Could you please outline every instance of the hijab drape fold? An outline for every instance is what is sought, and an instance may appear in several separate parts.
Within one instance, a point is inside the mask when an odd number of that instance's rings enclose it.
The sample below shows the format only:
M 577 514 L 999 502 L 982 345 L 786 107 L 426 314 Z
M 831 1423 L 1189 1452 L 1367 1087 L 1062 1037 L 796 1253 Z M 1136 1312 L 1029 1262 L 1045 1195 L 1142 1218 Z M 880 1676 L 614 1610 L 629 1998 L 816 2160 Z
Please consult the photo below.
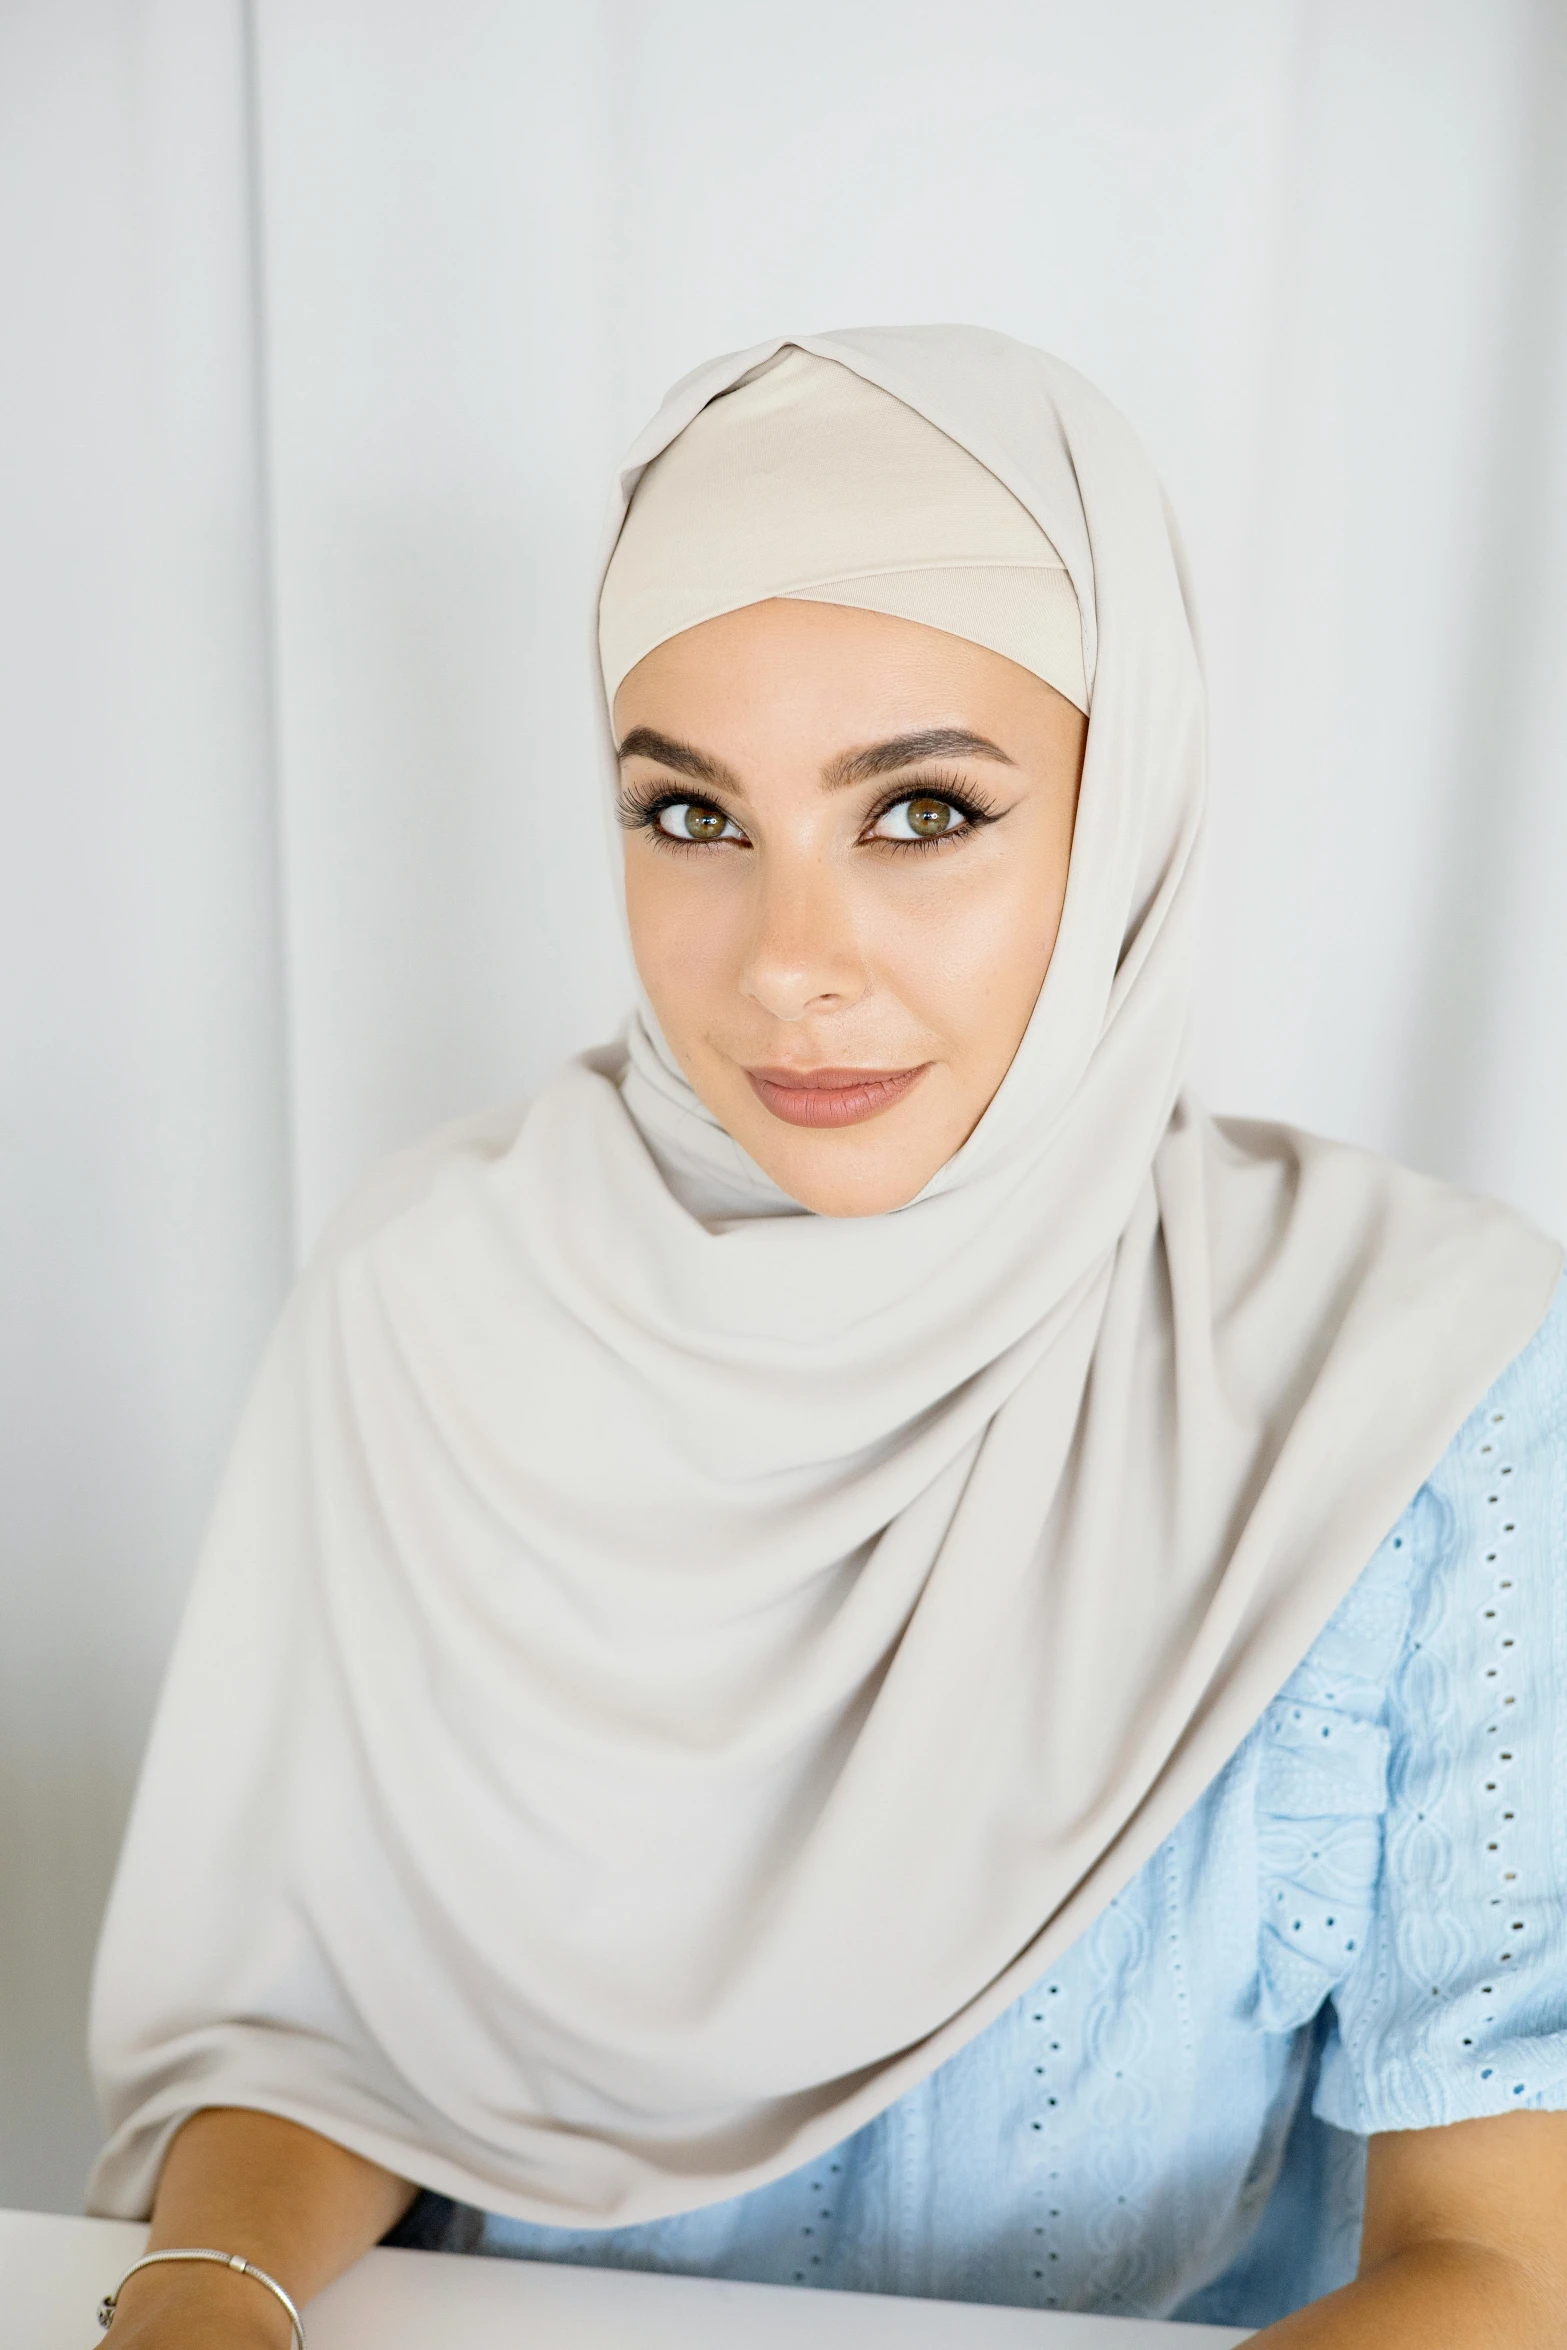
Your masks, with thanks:
M 850 1222 L 796 1212 L 692 1096 L 644 1005 L 620 1045 L 571 1064 L 529 1107 L 453 1127 L 375 1176 L 316 1255 L 268 1353 L 228 1471 L 156 1726 L 100 1955 L 92 2044 L 114 2134 L 93 2188 L 97 2210 L 144 2212 L 170 2132 L 197 2105 L 257 2106 L 292 2118 L 425 2185 L 533 2222 L 624 2225 L 738 2193 L 814 2156 L 925 2076 L 1039 1976 L 1169 1833 L 1248 1731 L 1480 1397 L 1545 1315 L 1562 1252 L 1507 1210 L 1290 1128 L 1213 1120 L 1181 1092 L 1204 769 L 1201 683 L 1178 561 L 1153 473 L 1119 415 L 1069 367 L 978 329 L 904 328 L 802 338 L 798 345 L 893 395 L 974 456 L 1036 521 L 1072 582 L 1091 720 L 1070 880 L 1057 952 L 1014 1066 L 968 1143 L 909 1208 Z M 778 344 L 716 362 L 676 389 L 627 462 L 609 545 L 643 466 Z

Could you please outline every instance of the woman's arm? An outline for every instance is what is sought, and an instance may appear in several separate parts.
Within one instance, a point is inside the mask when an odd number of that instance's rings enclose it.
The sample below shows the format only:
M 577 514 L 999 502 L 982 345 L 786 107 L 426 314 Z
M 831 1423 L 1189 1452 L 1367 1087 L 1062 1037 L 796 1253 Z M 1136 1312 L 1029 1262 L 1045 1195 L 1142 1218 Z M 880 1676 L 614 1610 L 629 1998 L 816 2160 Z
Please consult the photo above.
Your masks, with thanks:
M 1375 2136 L 1369 2143 L 1366 2205 L 1360 2272 L 1353 2283 L 1265 2331 L 1257 2340 L 1280 2350 L 1469 2350 L 1562 2350 L 1567 2344 L 1567 2113 L 1517 2112 L 1443 2127 Z
M 416 2191 L 409 2183 L 295 2123 L 243 2109 L 209 2109 L 192 2116 L 172 2142 L 159 2183 L 147 2249 L 203 2246 L 241 2255 L 268 2271 L 301 2305 L 381 2238 L 405 2212 Z M 172 2263 L 138 2273 L 125 2286 L 107 2339 L 108 2350 L 289 2350 L 290 2326 L 280 2302 L 255 2281 L 207 2263 Z

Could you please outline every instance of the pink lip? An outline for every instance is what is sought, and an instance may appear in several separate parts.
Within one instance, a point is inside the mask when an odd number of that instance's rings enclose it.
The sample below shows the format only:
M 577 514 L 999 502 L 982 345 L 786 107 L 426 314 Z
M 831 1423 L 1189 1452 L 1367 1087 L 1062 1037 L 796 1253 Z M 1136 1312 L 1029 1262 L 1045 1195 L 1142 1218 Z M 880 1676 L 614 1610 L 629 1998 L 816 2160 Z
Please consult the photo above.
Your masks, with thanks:
M 842 1069 L 827 1068 L 807 1071 L 753 1068 L 745 1073 L 763 1106 L 786 1123 L 809 1128 L 835 1128 L 858 1124 L 884 1111 L 909 1092 L 930 1065 L 898 1070 Z

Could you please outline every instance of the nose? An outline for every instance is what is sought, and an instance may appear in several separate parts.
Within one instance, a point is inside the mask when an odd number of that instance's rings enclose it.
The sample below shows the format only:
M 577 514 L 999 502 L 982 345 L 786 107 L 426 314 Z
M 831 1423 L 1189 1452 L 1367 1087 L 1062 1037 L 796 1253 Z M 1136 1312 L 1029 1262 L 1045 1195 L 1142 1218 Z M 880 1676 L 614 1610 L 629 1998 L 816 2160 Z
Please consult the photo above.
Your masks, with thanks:
M 775 1019 L 795 1023 L 815 1012 L 848 1009 L 865 993 L 867 978 L 845 892 L 828 866 L 810 859 L 773 862 L 759 875 L 755 925 L 740 976 L 741 991 Z

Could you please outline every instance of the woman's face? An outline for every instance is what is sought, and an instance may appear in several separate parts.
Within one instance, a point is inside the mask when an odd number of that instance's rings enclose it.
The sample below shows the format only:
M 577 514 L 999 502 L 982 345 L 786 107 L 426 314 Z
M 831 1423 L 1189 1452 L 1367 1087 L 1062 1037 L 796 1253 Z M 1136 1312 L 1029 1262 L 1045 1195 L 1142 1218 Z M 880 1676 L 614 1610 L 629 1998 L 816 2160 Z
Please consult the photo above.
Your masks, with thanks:
M 780 1187 L 811 1211 L 840 1216 L 878 1214 L 911 1201 L 971 1134 L 1014 1058 L 1054 949 L 1066 884 L 1087 721 L 1061 695 L 1006 658 L 922 625 L 838 606 L 775 599 L 699 625 L 655 648 L 626 676 L 615 698 L 628 917 L 638 970 L 669 1045 L 707 1109 Z

